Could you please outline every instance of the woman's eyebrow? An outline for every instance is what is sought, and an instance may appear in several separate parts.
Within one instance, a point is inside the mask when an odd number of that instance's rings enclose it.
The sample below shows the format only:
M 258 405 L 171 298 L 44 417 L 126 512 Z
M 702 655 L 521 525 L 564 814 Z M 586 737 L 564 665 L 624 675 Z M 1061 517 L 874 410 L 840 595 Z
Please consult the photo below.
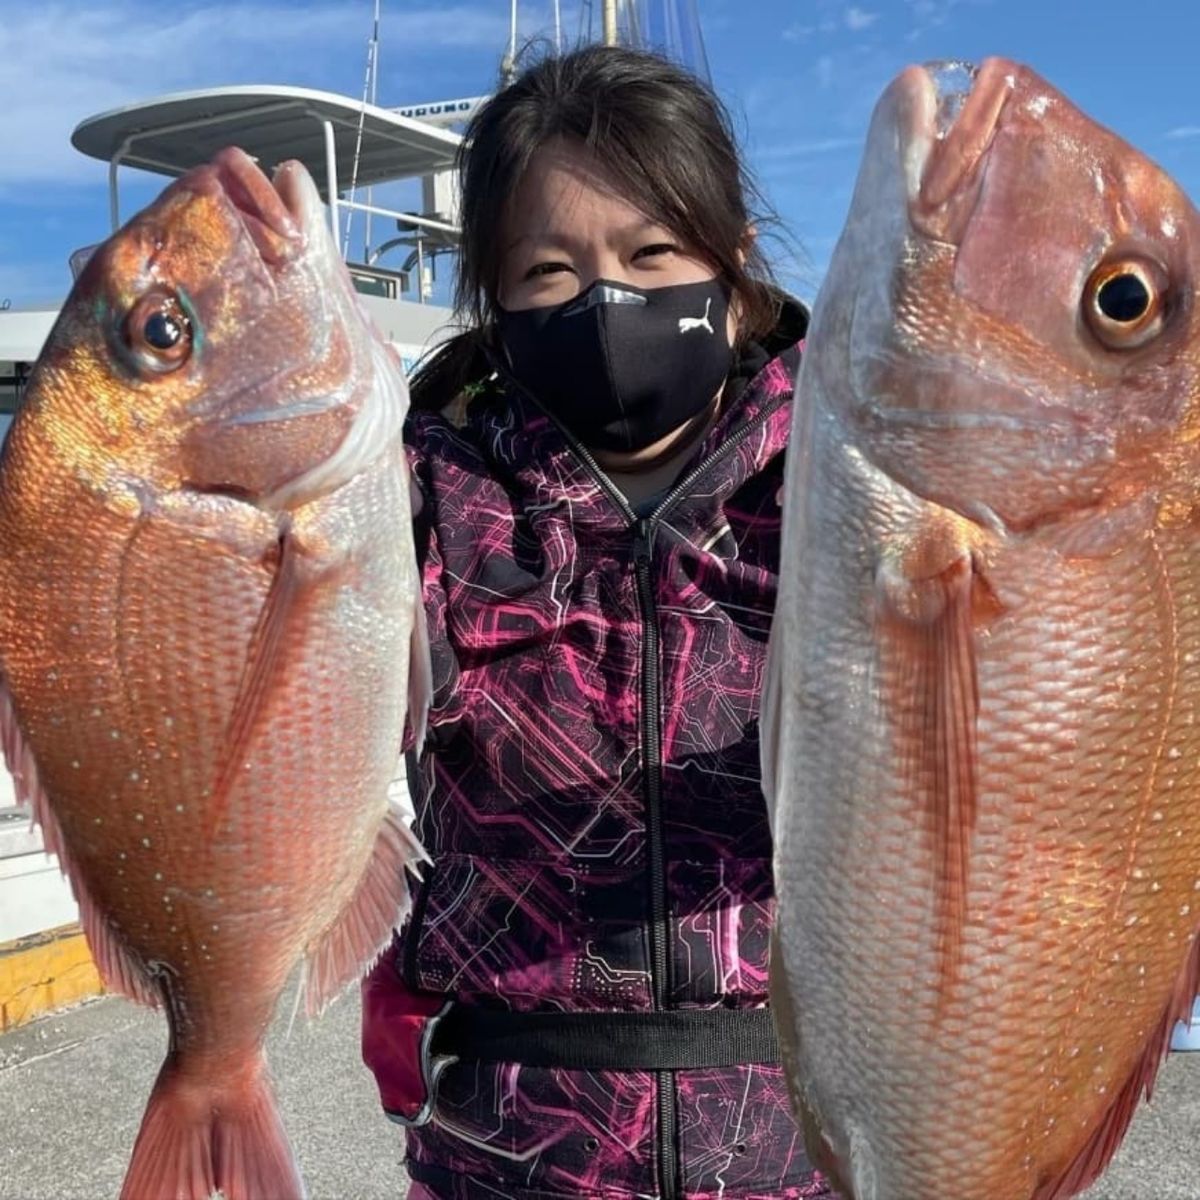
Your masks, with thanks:
M 507 254 L 520 247 L 530 244 L 541 247 L 575 249 L 580 242 L 569 228 L 559 229 L 548 226 L 539 231 L 521 233 L 504 246 L 503 253 Z M 610 231 L 610 241 L 633 241 L 649 233 L 674 238 L 673 234 L 660 222 L 647 218 L 641 218 Z

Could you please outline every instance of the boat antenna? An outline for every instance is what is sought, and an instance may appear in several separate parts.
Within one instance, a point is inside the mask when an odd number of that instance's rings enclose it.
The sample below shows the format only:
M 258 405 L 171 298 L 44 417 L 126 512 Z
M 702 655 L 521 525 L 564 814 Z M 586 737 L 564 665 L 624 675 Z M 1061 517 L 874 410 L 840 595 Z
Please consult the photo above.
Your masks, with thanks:
M 366 111 L 368 103 L 374 104 L 377 91 L 377 56 L 381 10 L 381 0 L 374 0 L 372 33 L 368 41 L 368 49 L 362 101 L 358 125 L 349 191 L 352 201 L 355 197 L 365 124 Z M 343 258 L 348 256 L 353 209 L 347 207 L 345 227 L 341 249 Z M 369 259 L 370 212 L 365 216 L 366 248 L 364 258 Z M 370 203 L 370 189 L 368 189 L 368 203 Z
M 506 87 L 513 82 L 516 76 L 516 69 L 515 65 L 518 18 L 518 0 L 511 0 L 510 38 L 506 52 L 501 61 L 500 72 L 502 87 Z
M 377 94 L 379 71 L 380 28 L 381 20 L 381 0 L 375 0 L 374 8 L 372 37 L 369 52 L 370 103 L 374 107 L 377 103 Z M 369 210 L 365 213 L 364 252 L 363 262 L 370 261 L 372 214 Z M 367 185 L 367 205 L 373 204 L 373 185 Z
M 555 33 L 555 46 L 556 54 L 561 55 L 562 50 L 561 29 L 561 13 L 560 0 L 554 0 L 553 9 L 554 13 Z

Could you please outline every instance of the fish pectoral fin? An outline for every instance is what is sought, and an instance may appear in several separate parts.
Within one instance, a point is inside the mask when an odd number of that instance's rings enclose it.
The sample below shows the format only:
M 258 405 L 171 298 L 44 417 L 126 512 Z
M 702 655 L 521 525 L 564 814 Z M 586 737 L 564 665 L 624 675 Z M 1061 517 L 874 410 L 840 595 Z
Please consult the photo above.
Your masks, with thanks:
M 1110 1106 L 1091 1132 L 1086 1143 L 1066 1169 L 1041 1182 L 1031 1200 L 1067 1200 L 1091 1186 L 1104 1172 L 1123 1141 L 1142 1097 L 1150 1099 L 1158 1072 L 1169 1051 L 1172 1035 L 1177 1024 L 1190 1018 L 1195 1000 L 1200 994 L 1200 933 L 1192 939 L 1187 958 L 1158 1023 L 1154 1027 L 1124 1084 L 1116 1091 Z
M 299 565 L 300 552 L 288 530 L 284 529 L 277 542 L 278 554 L 274 575 L 249 645 L 238 691 L 226 731 L 223 752 L 218 762 L 213 787 L 211 829 L 214 834 L 227 811 L 231 792 L 236 778 L 243 765 L 247 749 L 271 691 L 279 676 L 279 667 L 301 588 Z
M 57 856 L 60 868 L 68 880 L 79 911 L 79 920 L 91 954 L 106 989 L 152 1007 L 161 1007 L 162 997 L 146 967 L 130 949 L 92 897 L 79 866 L 71 853 L 40 777 L 32 750 L 20 729 L 15 706 L 7 681 L 0 674 L 0 743 L 8 769 L 13 778 L 18 803 L 28 807 L 34 824 L 42 830 L 44 850 Z
M 998 605 L 967 545 L 951 524 L 924 533 L 897 553 L 884 556 L 878 571 L 878 636 L 880 647 L 880 702 L 888 708 L 886 724 L 895 731 L 897 756 L 912 793 L 923 798 L 925 818 L 933 850 L 933 887 L 942 987 L 947 992 L 957 975 L 966 913 L 970 843 L 977 807 L 977 721 L 979 706 L 976 660 L 976 627 L 980 620 L 996 614 Z
M 309 1017 L 318 1014 L 348 984 L 360 978 L 390 942 L 394 928 L 398 927 L 409 913 L 411 897 L 406 873 L 428 857 L 410 830 L 399 807 L 390 804 L 364 873 L 349 901 L 307 949 L 303 985 L 304 1006 Z

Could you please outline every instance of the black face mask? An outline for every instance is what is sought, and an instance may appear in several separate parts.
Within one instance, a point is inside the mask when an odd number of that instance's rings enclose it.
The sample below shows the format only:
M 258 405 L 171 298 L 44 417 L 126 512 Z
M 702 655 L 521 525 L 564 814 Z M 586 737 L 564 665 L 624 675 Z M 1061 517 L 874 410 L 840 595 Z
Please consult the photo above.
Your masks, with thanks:
M 601 279 L 564 304 L 518 311 L 500 310 L 497 322 L 499 347 L 510 372 L 556 419 L 588 448 L 606 451 L 637 451 L 654 444 L 701 413 L 719 391 L 732 366 L 732 351 L 727 337 L 728 289 L 715 279 L 646 290 Z

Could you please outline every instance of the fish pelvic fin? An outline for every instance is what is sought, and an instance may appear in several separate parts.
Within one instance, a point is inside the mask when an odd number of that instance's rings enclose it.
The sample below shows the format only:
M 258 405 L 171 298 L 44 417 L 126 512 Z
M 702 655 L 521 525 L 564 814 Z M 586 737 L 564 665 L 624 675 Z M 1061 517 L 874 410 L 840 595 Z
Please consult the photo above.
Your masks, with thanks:
M 19 726 L 15 705 L 6 680 L 0 674 L 0 742 L 7 767 L 14 780 L 17 802 L 29 808 L 33 822 L 41 829 L 45 851 L 57 857 L 61 871 L 68 880 L 79 911 L 79 919 L 91 954 L 105 988 L 151 1007 L 161 1007 L 162 997 L 145 965 L 127 945 L 92 896 L 79 865 L 70 850 L 40 777 L 33 753 Z
M 979 701 L 976 655 L 976 625 L 1000 609 L 978 567 L 969 544 L 950 521 L 921 532 L 897 551 L 884 556 L 877 575 L 884 703 L 897 739 L 897 753 L 909 792 L 921 798 L 932 849 L 936 939 L 942 1003 L 949 997 L 960 968 L 967 909 L 971 836 L 976 822 L 978 777 L 977 732 Z
M 260 1049 L 247 1070 L 207 1079 L 185 1070 L 177 1053 L 169 1053 L 151 1093 L 119 1200 L 152 1200 L 165 1196 L 177 1200 L 209 1200 L 216 1195 L 225 1200 L 304 1200 L 305 1189 L 268 1080 L 265 1060 Z
M 307 1016 L 314 1016 L 326 1007 L 346 985 L 359 979 L 389 945 L 394 929 L 407 917 L 411 904 L 407 872 L 428 859 L 397 806 L 391 805 L 380 829 L 366 871 L 347 904 L 308 948 L 302 985 Z
M 1111 1104 L 1076 1157 L 1063 1172 L 1042 1182 L 1030 1200 L 1066 1200 L 1091 1186 L 1103 1174 L 1122 1142 L 1142 1097 L 1149 1100 L 1160 1068 L 1169 1051 L 1172 1035 L 1177 1024 L 1190 1018 L 1196 997 L 1200 995 L 1200 930 L 1193 937 L 1188 956 L 1159 1022 L 1153 1029 L 1123 1086 L 1117 1091 Z

